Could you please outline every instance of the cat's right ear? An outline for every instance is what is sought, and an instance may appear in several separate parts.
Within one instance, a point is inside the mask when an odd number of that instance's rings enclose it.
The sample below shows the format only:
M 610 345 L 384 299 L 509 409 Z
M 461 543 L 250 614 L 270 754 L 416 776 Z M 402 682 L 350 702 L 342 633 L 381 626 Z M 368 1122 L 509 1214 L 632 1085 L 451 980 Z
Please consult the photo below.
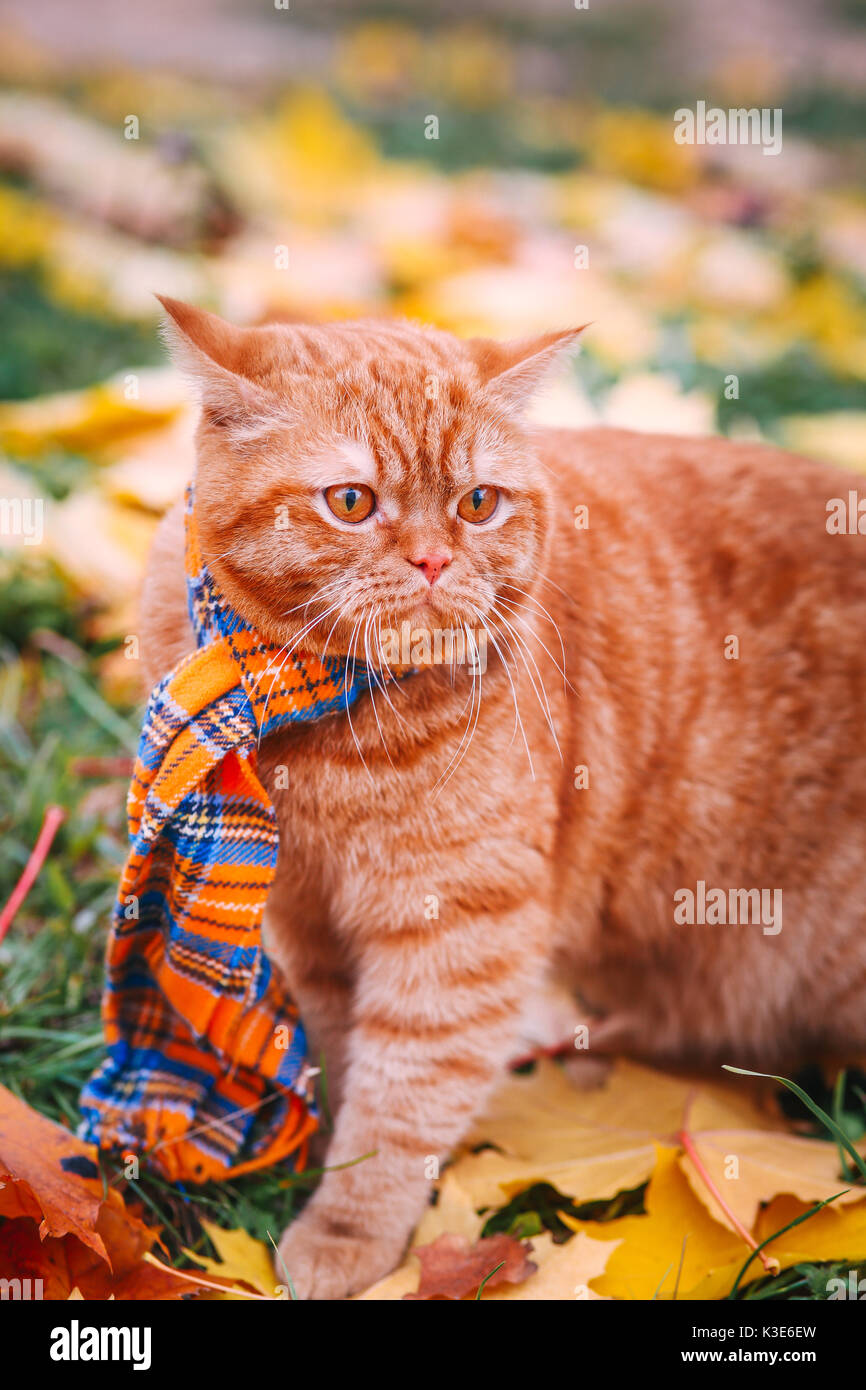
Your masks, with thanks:
M 490 397 L 506 410 L 521 412 L 557 361 L 575 349 L 580 336 L 588 324 L 580 327 L 555 331 L 529 338 L 503 342 L 487 339 L 468 339 L 465 344 L 473 355 L 481 379 Z
M 200 308 L 166 296 L 156 295 L 167 314 L 162 331 L 174 362 L 190 380 L 198 392 L 205 416 L 213 425 L 242 427 L 268 411 L 269 401 L 267 394 L 248 373 L 257 356 L 253 339 L 254 330 L 239 328 Z

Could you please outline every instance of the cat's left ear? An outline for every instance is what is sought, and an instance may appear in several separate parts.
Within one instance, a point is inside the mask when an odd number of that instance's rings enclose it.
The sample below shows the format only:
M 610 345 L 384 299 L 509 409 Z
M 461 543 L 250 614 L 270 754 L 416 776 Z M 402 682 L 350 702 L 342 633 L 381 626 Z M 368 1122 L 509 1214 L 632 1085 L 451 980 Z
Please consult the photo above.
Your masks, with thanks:
M 552 332 L 531 338 L 502 342 L 486 339 L 473 339 L 468 342 L 482 380 L 489 394 L 508 411 L 521 411 L 556 363 L 576 349 L 580 335 L 588 325 L 583 325 L 578 328 Z
M 260 384 L 261 363 L 268 345 L 265 330 L 237 327 L 202 309 L 165 296 L 156 295 L 167 315 L 163 331 L 175 363 L 192 382 L 200 398 L 205 417 L 217 424 L 242 426 L 266 414 L 274 404 Z

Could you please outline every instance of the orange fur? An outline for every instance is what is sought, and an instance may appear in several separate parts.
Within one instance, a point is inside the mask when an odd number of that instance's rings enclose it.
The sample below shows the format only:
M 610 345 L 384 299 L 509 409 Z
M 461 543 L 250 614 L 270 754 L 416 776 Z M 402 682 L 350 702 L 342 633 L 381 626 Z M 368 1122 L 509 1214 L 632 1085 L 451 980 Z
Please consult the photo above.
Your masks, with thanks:
M 589 1020 L 593 1052 L 624 1049 L 655 1059 L 762 1062 L 820 1047 L 854 1049 L 866 1043 L 866 948 L 860 875 L 866 852 L 866 575 L 859 537 L 827 535 L 825 505 L 849 486 L 833 469 L 762 446 L 606 431 L 528 430 L 520 408 L 571 333 L 509 347 L 383 322 L 242 330 L 167 300 L 179 352 L 202 391 L 196 490 L 202 550 L 230 601 L 269 635 L 288 645 L 312 622 L 302 644 L 381 661 L 375 623 L 487 627 L 491 635 L 479 702 L 468 667 L 429 666 L 343 715 L 284 732 L 262 745 L 261 769 L 280 815 L 282 852 L 265 928 L 270 950 L 297 998 L 314 1047 L 324 1051 L 336 1121 L 327 1164 L 363 1163 L 328 1173 L 280 1249 L 300 1296 L 344 1297 L 391 1269 L 430 1194 L 424 1159 L 444 1156 L 465 1132 L 554 980 L 580 992 L 581 1003 L 553 1002 L 554 1030 Z M 161 526 L 145 590 L 143 657 L 154 681 L 189 647 L 178 514 Z M 673 894 L 700 881 L 724 889 L 782 889 L 784 927 L 677 925 Z M 377 521 L 357 530 L 333 525 L 316 500 L 326 484 L 369 481 L 383 504 Z M 453 514 L 457 498 L 477 482 L 499 486 L 508 505 L 499 525 L 473 527 Z M 447 553 L 450 563 L 432 588 L 411 559 L 422 552 Z M 574 507 L 588 507 L 589 529 L 575 529 Z M 575 767 L 587 766 L 589 787 L 575 788 Z M 729 636 L 739 639 L 739 659 L 724 658 Z

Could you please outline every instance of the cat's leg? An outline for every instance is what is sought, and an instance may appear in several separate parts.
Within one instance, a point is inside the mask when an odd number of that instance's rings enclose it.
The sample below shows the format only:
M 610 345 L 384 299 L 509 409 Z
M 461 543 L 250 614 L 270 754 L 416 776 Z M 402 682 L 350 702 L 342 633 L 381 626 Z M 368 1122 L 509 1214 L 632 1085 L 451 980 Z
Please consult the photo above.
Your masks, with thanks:
M 538 1051 L 548 1051 L 571 1044 L 582 1019 L 582 1013 L 575 994 L 564 986 L 546 978 L 540 986 L 524 1004 L 519 1029 L 518 1049 L 520 1056 Z
M 288 993 L 297 1005 L 307 1038 L 309 1063 L 322 1069 L 316 1088 L 321 1118 L 319 1134 L 314 1139 L 313 1157 L 316 1163 L 323 1156 L 324 1143 L 341 1100 L 353 1003 L 351 968 L 329 928 L 276 892 L 269 901 L 263 927 L 263 937 L 267 952 L 284 980 Z
M 443 920 L 423 926 L 398 922 L 367 937 L 358 979 L 345 1094 L 327 1159 L 329 1169 L 306 1209 L 282 1238 L 278 1268 L 285 1266 L 300 1298 L 340 1298 L 362 1289 L 390 1271 L 400 1259 L 411 1231 L 426 1207 L 439 1163 L 460 1139 L 514 1053 L 524 998 L 537 987 L 543 969 L 548 920 L 537 890 L 497 911 L 443 913 Z M 489 891 L 488 903 L 503 902 L 503 894 Z

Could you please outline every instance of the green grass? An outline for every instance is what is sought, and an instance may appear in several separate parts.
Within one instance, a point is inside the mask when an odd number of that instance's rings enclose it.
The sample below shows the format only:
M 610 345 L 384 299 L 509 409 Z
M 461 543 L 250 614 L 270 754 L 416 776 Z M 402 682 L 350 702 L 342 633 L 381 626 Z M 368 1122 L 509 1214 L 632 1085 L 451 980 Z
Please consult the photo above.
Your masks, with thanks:
M 0 340 L 0 400 L 16 400 L 40 394 L 89 386 L 123 369 L 160 362 L 162 355 L 155 331 L 149 326 L 78 312 L 55 302 L 44 290 L 38 273 L 0 272 L 0 321 L 4 325 Z

